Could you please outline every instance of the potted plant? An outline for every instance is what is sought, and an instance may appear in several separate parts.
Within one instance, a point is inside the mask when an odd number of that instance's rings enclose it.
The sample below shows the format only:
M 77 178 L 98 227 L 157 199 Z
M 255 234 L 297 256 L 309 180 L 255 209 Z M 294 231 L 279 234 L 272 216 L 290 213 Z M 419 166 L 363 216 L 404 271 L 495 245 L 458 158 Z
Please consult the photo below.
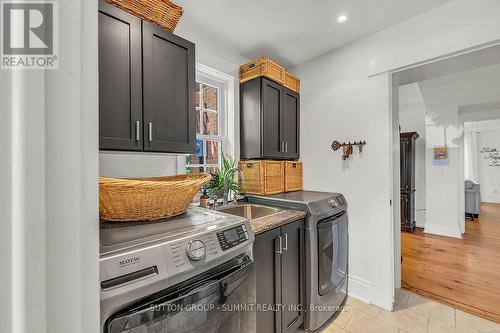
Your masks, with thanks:
M 210 196 L 217 196 L 217 198 L 222 198 L 224 190 L 224 178 L 228 170 L 237 167 L 236 161 L 233 157 L 223 152 L 222 151 L 221 156 L 222 162 L 220 171 L 215 173 L 211 173 L 211 180 L 206 184 L 205 188 Z M 228 187 L 229 191 L 237 192 L 235 191 L 243 192 L 238 183 L 236 179 L 235 173 L 230 173 L 228 180 Z

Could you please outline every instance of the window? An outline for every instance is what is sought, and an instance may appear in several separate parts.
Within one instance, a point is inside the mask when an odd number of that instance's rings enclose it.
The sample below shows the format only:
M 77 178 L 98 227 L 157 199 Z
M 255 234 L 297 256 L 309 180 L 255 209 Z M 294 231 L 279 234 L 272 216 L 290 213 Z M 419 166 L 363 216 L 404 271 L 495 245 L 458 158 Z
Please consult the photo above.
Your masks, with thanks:
M 186 173 L 206 172 L 211 173 L 220 171 L 221 157 L 221 153 L 226 141 L 226 120 L 225 97 L 227 94 L 225 90 L 225 83 L 204 73 L 197 71 L 195 112 L 196 120 L 196 151 L 194 155 L 185 155 Z

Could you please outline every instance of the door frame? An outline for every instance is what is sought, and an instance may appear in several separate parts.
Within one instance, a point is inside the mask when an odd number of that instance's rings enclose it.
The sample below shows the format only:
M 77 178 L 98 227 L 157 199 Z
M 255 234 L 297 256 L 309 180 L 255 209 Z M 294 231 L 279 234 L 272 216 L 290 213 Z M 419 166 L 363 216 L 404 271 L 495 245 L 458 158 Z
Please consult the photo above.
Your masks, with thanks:
M 399 133 L 399 83 L 398 74 L 406 70 L 416 68 L 449 59 L 455 58 L 493 47 L 498 47 L 500 44 L 500 40 L 496 40 L 486 45 L 482 44 L 471 48 L 465 49 L 449 54 L 445 54 L 441 56 L 412 64 L 381 73 L 370 76 L 371 77 L 382 75 L 388 75 L 389 107 L 389 125 L 391 130 L 389 134 L 390 147 L 391 151 L 390 158 L 391 186 L 390 184 L 392 211 L 391 227 L 393 234 L 390 236 L 394 243 L 392 259 L 393 263 L 392 282 L 393 286 L 392 293 L 393 305 L 395 301 L 395 290 L 401 288 L 401 242 L 400 217 L 401 205 L 399 199 L 401 194 L 400 189 L 400 156 Z M 463 173 L 463 167 L 461 172 Z

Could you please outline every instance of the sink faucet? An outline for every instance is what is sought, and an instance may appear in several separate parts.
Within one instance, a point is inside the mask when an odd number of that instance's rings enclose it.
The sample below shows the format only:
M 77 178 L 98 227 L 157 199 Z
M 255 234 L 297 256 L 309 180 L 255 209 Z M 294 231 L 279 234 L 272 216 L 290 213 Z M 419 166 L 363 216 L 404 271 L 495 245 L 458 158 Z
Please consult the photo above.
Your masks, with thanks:
M 240 169 L 236 167 L 235 167 L 226 171 L 225 175 L 224 176 L 224 183 L 223 202 L 223 206 L 225 206 L 228 204 L 229 190 L 229 184 L 228 186 L 229 179 L 229 175 L 235 172 L 238 172 L 243 186 L 245 181 L 245 177 L 244 175 Z M 237 201 L 237 195 L 239 194 L 237 190 L 235 194 L 234 200 L 235 204 Z

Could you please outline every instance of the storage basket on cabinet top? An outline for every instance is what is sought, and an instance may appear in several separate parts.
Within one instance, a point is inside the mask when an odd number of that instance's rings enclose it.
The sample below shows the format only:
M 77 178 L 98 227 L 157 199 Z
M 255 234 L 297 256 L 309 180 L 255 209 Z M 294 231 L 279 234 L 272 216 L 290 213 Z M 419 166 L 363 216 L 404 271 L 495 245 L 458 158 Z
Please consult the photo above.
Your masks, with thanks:
M 280 84 L 284 84 L 285 80 L 285 71 L 284 67 L 274 62 L 266 57 L 261 57 L 259 59 L 240 66 L 240 83 L 243 83 L 258 77 L 263 76 L 268 78 Z
M 300 93 L 300 80 L 293 74 L 280 65 L 266 57 L 261 57 L 258 59 L 240 66 L 240 84 L 244 83 L 258 77 L 265 77 L 297 93 Z
M 183 8 L 168 0 L 104 0 L 107 2 L 140 18 L 158 25 L 171 32 L 174 31 L 183 13 Z

